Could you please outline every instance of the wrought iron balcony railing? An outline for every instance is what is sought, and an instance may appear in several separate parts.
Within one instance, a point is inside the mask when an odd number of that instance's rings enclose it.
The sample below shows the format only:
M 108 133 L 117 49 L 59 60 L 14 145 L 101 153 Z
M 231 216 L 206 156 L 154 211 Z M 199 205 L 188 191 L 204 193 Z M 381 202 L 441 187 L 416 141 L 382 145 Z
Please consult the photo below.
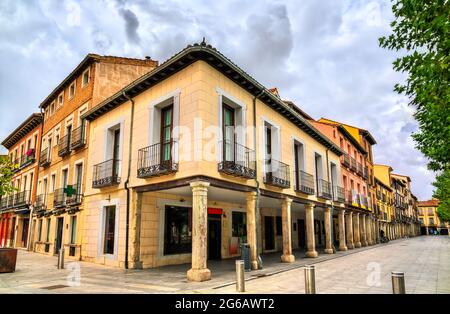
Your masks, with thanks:
M 45 167 L 49 165 L 50 165 L 51 161 L 50 150 L 51 148 L 48 147 L 41 151 L 39 159 L 39 164 L 41 167 Z
M 20 162 L 20 168 L 23 168 L 35 162 L 35 149 L 29 149 L 26 154 L 21 157 Z
M 327 199 L 332 199 L 331 185 L 328 181 L 321 179 L 317 179 L 317 196 Z
M 178 169 L 178 163 L 174 159 L 174 154 L 176 150 L 177 141 L 170 141 L 162 145 L 159 143 L 154 144 L 150 146 L 143 148 L 138 151 L 138 159 L 137 176 L 140 178 L 146 178 L 158 176 L 176 172 Z
M 10 194 L 8 197 L 8 201 L 7 208 L 12 208 L 15 204 L 15 194 Z
M 346 205 L 352 205 L 353 201 L 353 194 L 351 190 L 345 190 L 345 201 Z
M 368 206 L 368 200 L 366 196 L 362 194 L 360 194 L 361 204 L 363 206 L 367 208 Z
M 7 196 L 3 196 L 0 201 L 0 209 L 3 210 L 7 208 L 8 202 L 8 198 Z
M 251 179 L 256 177 L 256 158 L 255 151 L 237 143 L 233 143 L 228 141 L 220 141 L 219 145 L 221 152 L 222 161 L 218 165 L 218 171 L 231 175 L 247 178 Z
M 82 203 L 83 197 L 82 190 L 80 185 L 73 185 L 75 186 L 71 186 L 71 193 L 66 193 L 66 197 L 65 195 L 66 201 L 66 205 L 71 206 L 78 205 Z
M 356 171 L 357 169 L 357 163 L 355 158 L 351 157 L 350 158 L 350 168 L 352 171 Z
M 84 126 L 80 126 L 72 131 L 70 143 L 70 149 L 74 150 L 82 147 L 85 145 L 85 128 Z
M 340 202 L 345 202 L 345 192 L 344 188 L 337 186 L 333 186 L 333 201 Z
M 13 161 L 14 168 L 13 166 L 12 172 L 16 172 L 20 170 L 21 158 L 22 157 L 19 157 L 17 158 Z
M 348 154 L 346 153 L 344 153 L 341 157 L 341 162 L 344 166 L 349 167 L 350 165 L 350 158 Z
M 64 188 L 58 188 L 60 189 L 55 189 L 54 192 L 53 206 L 56 208 L 60 207 L 64 207 L 66 204 L 66 196 L 64 192 Z
M 58 146 L 58 156 L 61 157 L 62 157 L 70 153 L 70 134 L 67 134 L 59 139 Z
M 299 170 L 294 172 L 295 178 L 295 189 L 296 191 L 311 195 L 315 194 L 314 179 L 313 175 L 307 173 L 301 170 Z
M 289 165 L 277 160 L 273 159 L 265 160 L 265 164 L 264 183 L 282 188 L 290 188 L 290 176 Z
M 363 169 L 362 164 L 358 162 L 357 165 L 357 173 L 361 176 L 363 176 Z
M 364 179 L 368 179 L 368 168 L 366 165 L 363 170 L 363 175 Z
M 118 174 L 119 163 L 120 161 L 115 159 L 111 159 L 104 162 L 94 165 L 92 188 L 98 188 L 116 185 L 120 183 L 120 178 Z
M 30 204 L 30 198 L 31 194 L 30 191 L 26 190 L 27 191 L 22 191 L 15 194 L 14 201 L 14 207 L 18 207 L 25 206 Z
M 35 210 L 41 210 L 45 209 L 46 205 L 46 195 L 44 194 L 39 194 L 41 195 L 37 195 L 35 201 Z

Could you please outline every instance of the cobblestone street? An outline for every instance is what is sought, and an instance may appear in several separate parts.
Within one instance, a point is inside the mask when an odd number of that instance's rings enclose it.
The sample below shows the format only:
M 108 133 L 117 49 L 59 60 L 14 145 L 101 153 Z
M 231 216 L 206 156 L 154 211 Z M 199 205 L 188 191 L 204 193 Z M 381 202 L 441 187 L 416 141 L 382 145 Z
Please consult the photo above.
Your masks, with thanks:
M 298 258 L 294 264 L 285 264 L 274 262 L 266 267 L 263 271 L 246 273 L 246 289 L 248 293 L 304 293 L 304 270 L 302 266 L 308 263 L 316 266 L 316 293 L 391 293 L 390 271 L 405 271 L 406 293 L 450 293 L 450 236 L 425 236 L 415 238 L 397 240 L 385 245 L 379 245 L 330 255 L 322 254 L 316 259 Z M 0 274 L 0 293 L 235 293 L 233 260 L 211 263 L 213 280 L 201 283 L 191 283 L 186 281 L 186 271 L 190 265 L 181 265 L 143 270 L 126 270 L 87 263 L 66 261 L 66 270 L 56 270 L 56 257 L 51 257 L 19 250 L 16 273 Z M 80 279 L 79 284 L 71 279 L 77 278 L 78 273 Z

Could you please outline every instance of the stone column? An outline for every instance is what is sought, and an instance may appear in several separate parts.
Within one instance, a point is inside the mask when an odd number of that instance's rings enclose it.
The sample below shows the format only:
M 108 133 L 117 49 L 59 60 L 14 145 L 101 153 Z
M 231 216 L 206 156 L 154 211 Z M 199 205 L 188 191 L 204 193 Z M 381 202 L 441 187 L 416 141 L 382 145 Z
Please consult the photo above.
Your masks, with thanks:
M 347 212 L 349 213 L 345 216 L 346 222 L 346 240 L 347 248 L 350 249 L 354 249 L 353 236 L 353 227 L 352 216 L 352 212 Z
M 366 224 L 366 216 L 365 214 L 361 214 L 360 220 L 361 228 L 361 245 L 364 247 L 368 245 L 367 241 Z
M 306 204 L 305 207 L 306 214 L 305 216 L 306 232 L 307 244 L 307 248 L 306 257 L 314 258 L 318 256 L 318 254 L 316 250 L 315 249 L 315 243 L 314 222 L 314 206 L 316 205 L 310 204 Z
M 192 267 L 187 273 L 187 277 L 189 281 L 195 281 L 199 282 L 209 280 L 211 279 L 211 273 L 207 266 L 207 198 L 207 190 L 210 182 L 198 181 L 189 183 L 192 189 Z
M 345 251 L 348 249 L 346 245 L 345 225 L 345 209 L 344 211 L 343 209 L 339 211 L 338 216 L 339 237 L 339 250 L 341 251 Z
M 292 253 L 292 243 L 291 228 L 292 224 L 291 217 L 291 209 L 292 199 L 288 198 L 282 199 L 282 227 L 283 249 L 283 254 L 281 257 L 282 262 L 290 263 L 295 261 L 295 257 Z
M 334 253 L 332 243 L 332 225 L 331 208 L 327 206 L 324 210 L 324 214 L 325 234 L 325 241 L 326 247 L 324 251 L 328 254 L 332 254 Z
M 359 213 L 355 213 L 353 216 L 353 223 L 354 241 L 354 246 L 357 248 L 361 247 L 360 227 L 359 216 L 360 215 Z
M 366 240 L 368 245 L 373 245 L 372 241 L 371 226 L 371 219 L 370 215 L 366 215 Z
M 258 269 L 258 264 L 257 257 L 258 259 L 257 248 L 257 226 L 256 211 L 255 209 L 257 193 L 255 192 L 248 192 L 247 195 L 246 209 L 247 229 L 247 242 L 250 246 L 251 267 L 254 271 Z

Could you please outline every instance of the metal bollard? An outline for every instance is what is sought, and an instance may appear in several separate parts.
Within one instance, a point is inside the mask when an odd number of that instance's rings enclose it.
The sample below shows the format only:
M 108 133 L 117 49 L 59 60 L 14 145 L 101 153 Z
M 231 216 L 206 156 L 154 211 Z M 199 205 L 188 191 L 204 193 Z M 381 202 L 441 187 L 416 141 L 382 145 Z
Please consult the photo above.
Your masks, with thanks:
M 308 294 L 316 294 L 315 283 L 315 266 L 311 265 L 306 265 L 305 268 L 305 293 Z
M 60 269 L 64 269 L 64 248 L 61 248 L 58 253 L 58 263 L 57 268 Z
M 393 271 L 392 273 L 391 271 L 392 284 L 393 294 L 405 294 L 405 286 L 404 273 L 402 272 L 397 272 Z
M 236 291 L 239 292 L 245 292 L 245 278 L 244 261 L 242 260 L 236 260 Z

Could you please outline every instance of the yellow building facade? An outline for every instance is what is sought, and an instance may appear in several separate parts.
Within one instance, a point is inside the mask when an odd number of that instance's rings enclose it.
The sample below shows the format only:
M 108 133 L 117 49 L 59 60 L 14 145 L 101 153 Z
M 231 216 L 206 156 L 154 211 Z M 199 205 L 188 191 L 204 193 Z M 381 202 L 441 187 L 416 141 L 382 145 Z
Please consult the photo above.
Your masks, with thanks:
M 434 235 L 432 234 L 448 235 L 450 227 L 448 223 L 445 223 L 441 221 L 437 213 L 437 208 L 439 204 L 439 200 L 435 199 L 430 200 L 418 202 L 419 212 L 419 218 L 421 226 L 421 234 L 424 235 Z

